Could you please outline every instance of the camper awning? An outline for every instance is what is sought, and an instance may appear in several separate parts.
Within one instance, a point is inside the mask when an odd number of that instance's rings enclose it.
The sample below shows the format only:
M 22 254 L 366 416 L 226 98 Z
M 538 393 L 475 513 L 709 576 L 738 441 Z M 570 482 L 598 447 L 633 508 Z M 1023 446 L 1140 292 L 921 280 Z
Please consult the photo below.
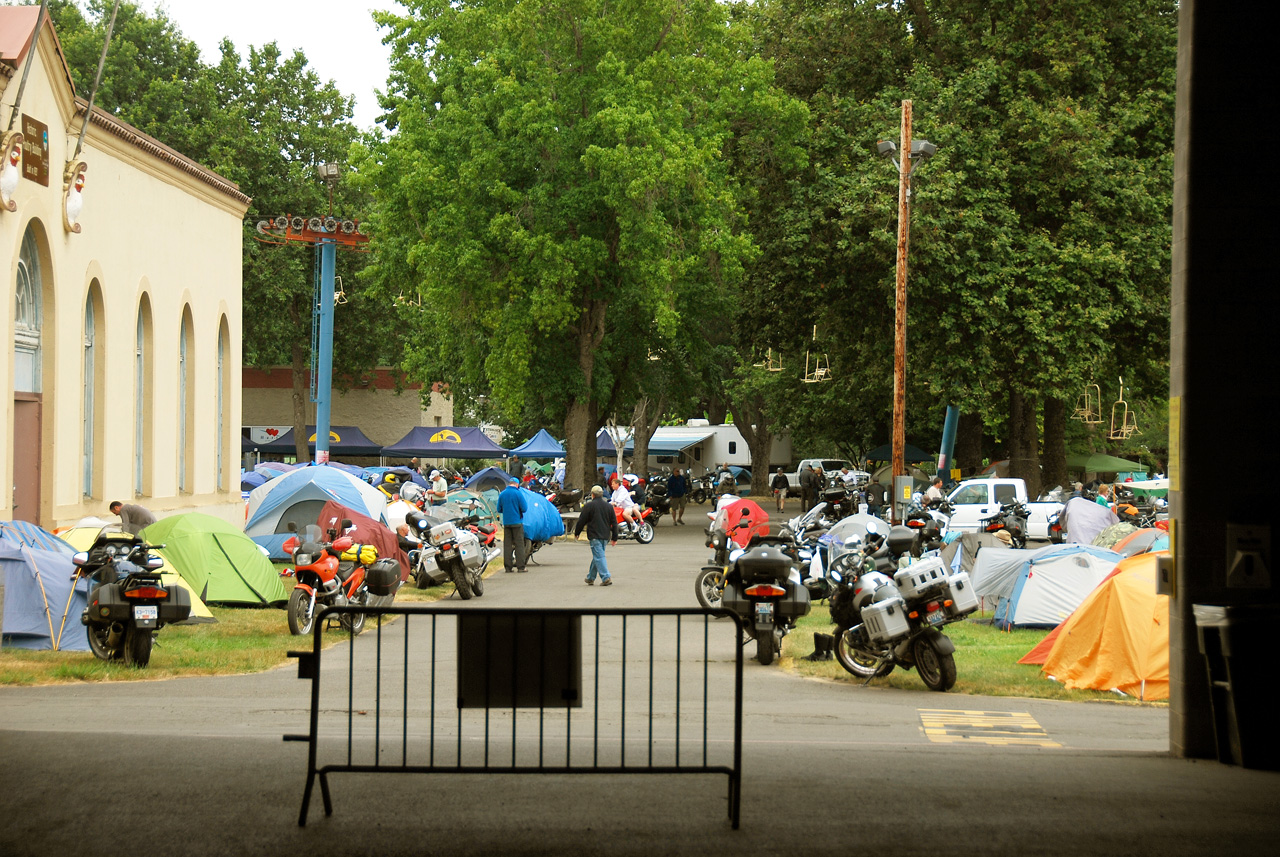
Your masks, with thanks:
M 650 455 L 676 456 L 685 450 L 702 442 L 712 437 L 713 433 L 701 431 L 677 431 L 667 432 L 660 428 L 650 440 L 648 450 Z M 627 452 L 634 453 L 634 441 L 628 441 Z

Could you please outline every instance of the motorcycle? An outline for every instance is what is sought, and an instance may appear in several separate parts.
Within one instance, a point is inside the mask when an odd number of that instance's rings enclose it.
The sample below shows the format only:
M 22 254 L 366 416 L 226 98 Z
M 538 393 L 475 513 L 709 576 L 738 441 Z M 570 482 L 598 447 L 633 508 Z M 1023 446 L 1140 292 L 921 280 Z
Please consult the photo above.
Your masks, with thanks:
M 917 532 L 914 554 L 918 556 L 922 552 L 940 549 L 943 545 L 949 518 L 952 508 L 945 499 L 926 504 L 921 494 L 916 492 L 904 515 L 904 525 Z
M 90 650 L 101 660 L 122 660 L 128 666 L 141 668 L 148 666 L 155 635 L 165 624 L 187 620 L 191 610 L 190 596 L 183 586 L 166 587 L 158 571 L 164 564 L 163 558 L 149 551 L 164 545 L 150 545 L 135 535 L 103 531 L 87 551 L 74 554 L 75 577 L 88 577 L 93 585 L 80 621 L 85 626 Z
M 320 527 L 313 524 L 286 540 L 284 549 L 292 558 L 295 567 L 281 571 L 281 576 L 294 577 L 296 582 L 288 600 L 287 621 L 292 635 L 306 635 L 313 630 L 318 606 L 369 605 L 371 598 L 392 597 L 399 586 L 401 569 L 398 560 L 391 558 L 379 559 L 373 545 L 357 545 L 350 536 L 339 536 L 338 528 L 331 528 L 326 539 Z M 355 635 L 363 631 L 365 613 L 350 613 L 339 616 L 339 626 Z M 351 520 L 343 519 L 340 527 L 344 531 L 351 526 Z M 290 531 L 296 533 L 296 526 L 290 523 Z
M 654 525 L 657 519 L 655 511 L 650 507 L 641 507 L 639 523 L 635 524 L 626 520 L 620 507 L 614 506 L 615 516 L 618 527 L 618 540 L 633 539 L 642 544 L 648 544 L 652 542 L 654 537 Z
M 944 692 L 954 686 L 957 677 L 952 640 L 940 631 L 945 625 L 960 621 L 978 609 L 978 599 L 966 572 L 948 573 L 941 559 L 933 556 L 896 570 L 892 577 L 877 570 L 877 558 L 865 550 L 858 535 L 845 541 L 841 555 L 834 561 L 831 573 L 839 582 L 829 601 L 831 615 L 836 624 L 835 658 L 849 674 L 868 680 L 890 674 L 895 667 L 915 668 L 929 690 Z
M 690 477 L 690 485 L 689 500 L 700 505 L 715 495 L 715 481 L 711 473 L 707 473 L 700 477 Z
M 1024 505 L 1015 500 L 1002 505 L 999 511 L 991 517 L 982 520 L 982 528 L 984 532 L 993 533 L 1004 531 L 1009 532 L 1012 548 L 1022 549 L 1026 547 L 1027 537 L 1027 523 L 1029 516 L 1029 512 Z
M 650 478 L 644 504 L 654 511 L 653 524 L 656 526 L 662 515 L 670 513 L 671 503 L 668 493 L 667 480 L 664 476 Z
M 787 550 L 787 540 L 777 537 L 757 536 L 744 551 L 735 555 L 725 579 L 721 603 L 723 608 L 742 617 L 750 637 L 756 641 L 756 660 L 767 667 L 780 653 L 782 640 L 794 627 L 799 618 L 809 613 L 811 607 L 809 593 L 802 583 L 795 559 Z
M 484 595 L 483 574 L 490 562 L 502 554 L 496 543 L 496 527 L 478 524 L 478 516 L 472 514 L 464 518 L 431 524 L 425 532 L 424 542 L 436 551 L 434 559 L 439 569 L 445 572 L 452 581 L 459 595 L 464 600 Z M 424 531 L 420 521 L 417 532 Z
M 706 546 L 714 551 L 706 564 L 695 577 L 695 594 L 700 604 L 706 609 L 720 609 L 725 581 L 731 560 L 747 546 L 753 537 L 768 535 L 767 517 L 762 512 L 760 517 L 753 520 L 752 512 L 760 507 L 753 505 L 739 508 L 732 514 L 726 507 L 713 514 L 711 524 L 705 531 L 707 537 Z

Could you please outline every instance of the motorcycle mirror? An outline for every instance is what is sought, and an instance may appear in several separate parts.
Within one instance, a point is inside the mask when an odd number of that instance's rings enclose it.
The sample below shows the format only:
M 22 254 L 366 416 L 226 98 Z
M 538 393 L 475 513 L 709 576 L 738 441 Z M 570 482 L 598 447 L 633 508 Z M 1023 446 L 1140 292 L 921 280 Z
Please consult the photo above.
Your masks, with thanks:
M 353 526 L 353 522 L 349 519 L 344 518 L 341 522 L 341 528 L 344 530 L 351 528 Z
M 72 558 L 73 564 L 78 567 L 87 564 L 88 560 L 88 552 L 82 551 L 74 554 Z
M 150 570 L 158 569 L 163 567 L 165 563 L 164 558 L 158 555 L 149 554 L 145 562 L 145 567 Z

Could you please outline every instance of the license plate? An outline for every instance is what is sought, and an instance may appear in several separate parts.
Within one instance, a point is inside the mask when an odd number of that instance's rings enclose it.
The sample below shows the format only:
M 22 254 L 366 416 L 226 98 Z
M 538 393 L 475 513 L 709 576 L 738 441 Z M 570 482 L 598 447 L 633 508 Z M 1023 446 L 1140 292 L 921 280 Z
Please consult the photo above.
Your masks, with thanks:
M 441 552 L 441 556 L 446 559 L 450 559 L 457 556 L 457 552 L 453 550 L 449 550 Z
M 945 624 L 947 618 L 943 610 L 938 610 L 927 614 L 927 622 L 931 625 L 940 625 Z
M 140 605 L 133 608 L 133 615 L 135 620 L 154 620 L 158 619 L 158 606 L 152 605 Z
M 771 603 L 764 602 L 755 604 L 755 614 L 757 622 L 772 622 L 773 606 Z

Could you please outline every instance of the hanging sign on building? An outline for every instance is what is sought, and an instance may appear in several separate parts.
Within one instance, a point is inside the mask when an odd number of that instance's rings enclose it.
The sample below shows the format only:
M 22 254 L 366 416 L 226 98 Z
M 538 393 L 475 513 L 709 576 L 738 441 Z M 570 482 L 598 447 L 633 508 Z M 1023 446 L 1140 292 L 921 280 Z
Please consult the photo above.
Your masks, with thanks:
M 22 177 L 35 182 L 45 187 L 49 187 L 49 135 L 48 126 L 23 113 L 21 126 L 23 135 Z

